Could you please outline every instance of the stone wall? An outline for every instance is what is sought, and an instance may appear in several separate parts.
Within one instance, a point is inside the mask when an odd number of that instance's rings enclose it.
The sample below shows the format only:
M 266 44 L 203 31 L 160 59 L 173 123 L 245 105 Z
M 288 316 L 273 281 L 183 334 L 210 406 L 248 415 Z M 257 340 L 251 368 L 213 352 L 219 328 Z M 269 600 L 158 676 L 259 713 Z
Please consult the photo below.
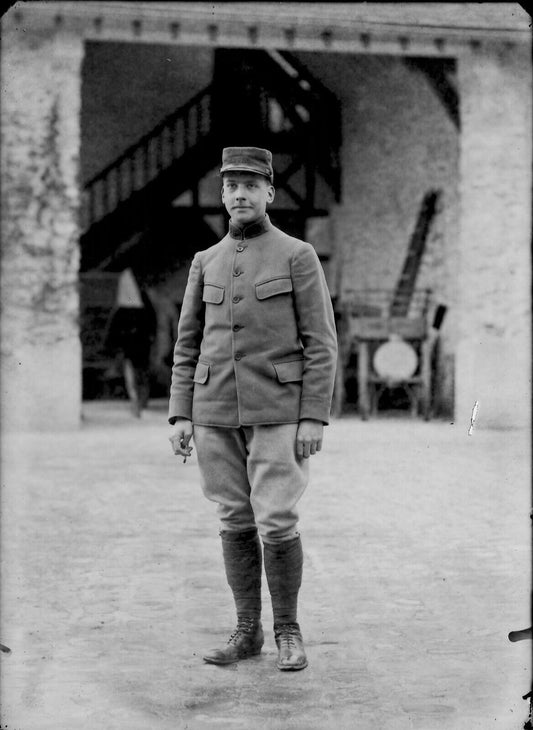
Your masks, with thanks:
M 532 85 L 530 48 L 503 44 L 473 50 L 459 60 L 463 126 L 461 138 L 460 190 L 461 196 L 458 301 L 459 320 L 456 375 L 457 383 L 456 413 L 460 421 L 467 424 L 475 402 L 479 403 L 478 424 L 502 427 L 531 425 L 531 172 L 532 146 L 531 91 Z
M 62 33 L 55 35 L 15 31 L 4 35 L 2 43 L 1 156 L 2 249 L 1 272 L 2 311 L 1 322 L 1 403 L 3 427 L 54 429 L 79 425 L 81 410 L 81 364 L 78 328 L 78 282 L 79 146 L 80 70 L 83 46 L 78 38 Z

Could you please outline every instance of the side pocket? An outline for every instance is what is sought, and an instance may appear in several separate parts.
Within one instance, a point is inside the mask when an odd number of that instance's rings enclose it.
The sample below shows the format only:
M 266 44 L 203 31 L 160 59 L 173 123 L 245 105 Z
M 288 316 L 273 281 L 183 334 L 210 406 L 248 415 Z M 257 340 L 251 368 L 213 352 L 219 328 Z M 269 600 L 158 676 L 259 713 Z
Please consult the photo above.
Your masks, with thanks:
M 304 360 L 302 359 L 280 362 L 273 362 L 272 364 L 276 372 L 277 378 L 280 383 L 293 382 L 298 382 L 303 380 L 303 370 Z
M 210 369 L 210 365 L 207 363 L 199 361 L 196 367 L 193 379 L 195 383 L 204 384 L 208 381 Z

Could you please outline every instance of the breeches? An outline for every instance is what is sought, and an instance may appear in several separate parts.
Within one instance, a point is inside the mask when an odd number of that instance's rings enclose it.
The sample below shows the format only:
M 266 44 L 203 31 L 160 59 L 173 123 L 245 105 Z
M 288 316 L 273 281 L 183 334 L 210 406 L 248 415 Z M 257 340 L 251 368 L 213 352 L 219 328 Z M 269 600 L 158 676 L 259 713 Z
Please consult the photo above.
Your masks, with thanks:
M 276 543 L 296 537 L 298 517 L 296 506 L 308 483 L 308 459 L 298 459 L 296 455 L 295 442 L 298 424 L 283 424 L 234 428 L 194 426 L 194 438 L 202 481 L 203 492 L 208 499 L 217 503 L 217 509 L 224 531 L 237 532 L 256 528 L 264 542 Z

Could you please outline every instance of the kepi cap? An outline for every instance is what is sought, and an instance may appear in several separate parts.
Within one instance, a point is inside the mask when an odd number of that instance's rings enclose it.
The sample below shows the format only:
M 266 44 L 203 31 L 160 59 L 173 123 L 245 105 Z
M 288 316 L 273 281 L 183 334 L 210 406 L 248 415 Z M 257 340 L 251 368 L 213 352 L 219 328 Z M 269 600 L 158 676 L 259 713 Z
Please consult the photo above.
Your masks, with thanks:
M 228 147 L 223 149 L 222 158 L 222 165 L 220 174 L 234 171 L 251 172 L 262 175 L 268 178 L 272 184 L 273 180 L 272 153 L 268 150 L 260 148 L 250 147 Z

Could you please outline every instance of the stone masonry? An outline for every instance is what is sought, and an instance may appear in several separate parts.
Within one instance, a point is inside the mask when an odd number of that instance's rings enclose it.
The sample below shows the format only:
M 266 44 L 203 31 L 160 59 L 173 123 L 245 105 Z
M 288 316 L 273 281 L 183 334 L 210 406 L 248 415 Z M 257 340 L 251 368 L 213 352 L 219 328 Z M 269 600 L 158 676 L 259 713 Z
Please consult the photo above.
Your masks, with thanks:
M 531 347 L 530 330 L 531 258 L 531 101 L 531 69 L 529 49 L 504 44 L 483 50 L 475 50 L 459 59 L 459 74 L 462 104 L 462 120 L 460 178 L 461 208 L 459 249 L 459 337 L 457 347 L 456 379 L 457 383 L 456 417 L 467 422 L 475 401 L 479 402 L 479 424 L 493 426 L 524 426 L 531 423 Z
M 1 280 L 2 302 L 2 356 L 1 389 L 3 427 L 66 428 L 79 425 L 81 408 L 81 364 L 78 325 L 78 222 L 80 192 L 78 181 L 79 140 L 80 70 L 83 46 L 80 38 L 58 32 L 55 36 L 20 31 L 4 35 L 2 46 L 2 158 L 2 259 Z

